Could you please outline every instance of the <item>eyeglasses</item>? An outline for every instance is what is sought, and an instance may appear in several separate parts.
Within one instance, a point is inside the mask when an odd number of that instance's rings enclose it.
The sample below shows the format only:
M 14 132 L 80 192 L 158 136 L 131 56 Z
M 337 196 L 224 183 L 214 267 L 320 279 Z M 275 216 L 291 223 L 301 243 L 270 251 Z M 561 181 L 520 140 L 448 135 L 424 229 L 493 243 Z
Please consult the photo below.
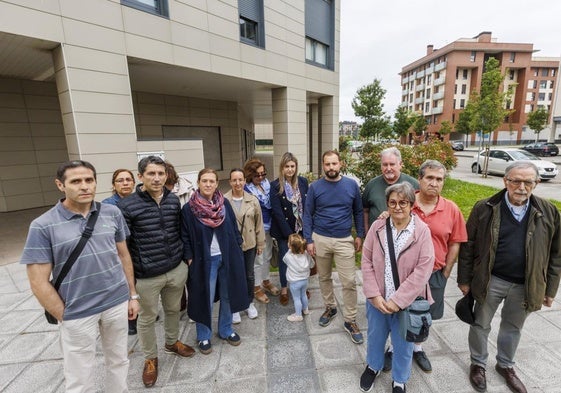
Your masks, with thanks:
M 387 204 L 390 208 L 394 209 L 399 205 L 400 209 L 401 207 L 402 209 L 407 207 L 410 206 L 411 202 L 406 200 L 402 200 L 398 201 L 394 200 L 389 200 Z
M 506 182 L 507 181 L 518 188 L 521 184 L 524 184 L 525 187 L 529 188 L 535 185 L 536 183 L 536 181 L 523 180 L 512 179 L 506 178 Z
M 263 178 L 267 176 L 267 173 L 265 172 L 261 173 L 258 173 L 254 175 L 254 178 Z
M 135 181 L 131 178 L 119 178 L 121 179 L 117 179 L 116 178 L 115 183 L 134 182 Z

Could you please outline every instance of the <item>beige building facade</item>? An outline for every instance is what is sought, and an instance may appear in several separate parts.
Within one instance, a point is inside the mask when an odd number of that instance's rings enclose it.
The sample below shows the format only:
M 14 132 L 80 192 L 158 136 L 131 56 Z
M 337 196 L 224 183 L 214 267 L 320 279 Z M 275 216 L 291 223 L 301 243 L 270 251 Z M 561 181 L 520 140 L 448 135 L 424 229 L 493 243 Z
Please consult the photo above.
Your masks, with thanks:
M 283 152 L 290 151 L 299 158 L 300 170 L 319 172 L 321 152 L 337 146 L 339 86 L 339 2 L 323 0 L 10 0 L 0 3 L 0 212 L 51 205 L 60 197 L 53 180 L 57 166 L 67 159 L 82 159 L 92 162 L 98 171 L 98 199 L 109 196 L 111 175 L 117 167 L 135 170 L 139 156 L 154 153 L 163 155 L 181 172 L 197 171 L 204 167 L 216 168 L 221 179 L 226 179 L 231 168 L 241 166 L 254 152 L 255 130 L 261 128 L 273 130 L 275 168 Z

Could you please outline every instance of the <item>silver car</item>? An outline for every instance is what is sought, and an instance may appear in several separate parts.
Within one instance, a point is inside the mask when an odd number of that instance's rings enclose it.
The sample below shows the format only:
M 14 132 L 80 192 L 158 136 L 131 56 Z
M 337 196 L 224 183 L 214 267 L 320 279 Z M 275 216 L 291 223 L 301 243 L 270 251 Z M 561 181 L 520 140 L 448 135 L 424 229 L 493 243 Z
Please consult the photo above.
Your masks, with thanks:
M 488 152 L 489 156 L 487 173 L 491 174 L 504 175 L 506 167 L 514 161 L 530 161 L 538 167 L 540 178 L 541 180 L 546 181 L 555 178 L 558 173 L 557 165 L 549 161 L 540 159 L 540 158 L 524 150 L 513 148 L 505 148 L 503 149 L 490 149 Z M 478 155 L 475 155 L 471 168 L 473 173 L 481 173 L 484 163 L 486 152 L 482 151 L 479 155 L 479 162 L 478 159 Z

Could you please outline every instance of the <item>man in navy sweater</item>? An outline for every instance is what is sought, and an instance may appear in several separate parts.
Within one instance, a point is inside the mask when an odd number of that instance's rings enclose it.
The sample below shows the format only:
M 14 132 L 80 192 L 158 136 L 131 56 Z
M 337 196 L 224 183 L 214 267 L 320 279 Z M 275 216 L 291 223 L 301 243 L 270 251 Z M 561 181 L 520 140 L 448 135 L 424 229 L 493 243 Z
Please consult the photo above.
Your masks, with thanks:
M 341 166 L 339 153 L 335 151 L 327 151 L 322 155 L 323 169 L 326 176 L 311 184 L 307 196 L 303 220 L 303 233 L 308 244 L 307 251 L 311 256 L 316 258 L 316 264 L 318 272 L 321 292 L 326 308 L 319 320 L 320 326 L 327 326 L 336 315 L 337 311 L 331 275 L 332 269 L 332 261 L 334 260 L 343 289 L 343 307 L 344 327 L 354 343 L 359 344 L 363 343 L 363 337 L 356 323 L 357 306 L 355 252 L 360 251 L 364 234 L 363 211 L 360 190 L 357 183 L 351 179 L 341 176 L 340 171 Z M 354 219 L 357 236 L 354 240 L 351 234 Z

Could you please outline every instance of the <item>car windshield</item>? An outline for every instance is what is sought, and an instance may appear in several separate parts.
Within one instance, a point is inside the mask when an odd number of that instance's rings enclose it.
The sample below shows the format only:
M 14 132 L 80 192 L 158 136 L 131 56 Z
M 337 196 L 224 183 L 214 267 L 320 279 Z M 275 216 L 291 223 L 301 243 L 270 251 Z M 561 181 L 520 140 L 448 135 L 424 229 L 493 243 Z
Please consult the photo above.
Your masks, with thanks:
M 532 154 L 522 150 L 518 150 L 520 151 L 510 151 L 509 153 L 513 158 L 515 160 L 539 160 L 541 159 Z

